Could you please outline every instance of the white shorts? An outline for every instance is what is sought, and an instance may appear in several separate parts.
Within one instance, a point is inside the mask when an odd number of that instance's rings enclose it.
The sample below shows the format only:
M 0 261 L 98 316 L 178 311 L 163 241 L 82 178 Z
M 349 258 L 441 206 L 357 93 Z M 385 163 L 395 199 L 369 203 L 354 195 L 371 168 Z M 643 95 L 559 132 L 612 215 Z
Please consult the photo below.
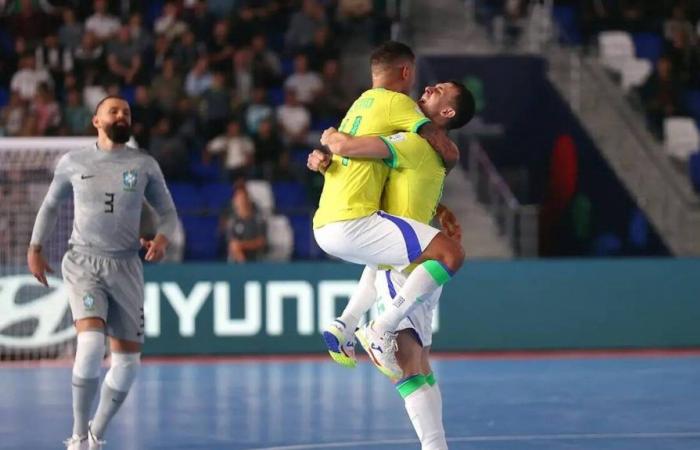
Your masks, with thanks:
M 432 342 L 432 324 L 434 312 L 442 292 L 442 285 L 436 290 L 427 296 L 420 299 L 420 304 L 414 308 L 412 312 L 400 322 L 397 331 L 404 330 L 411 330 L 415 332 L 415 336 L 421 346 L 426 347 L 431 346 Z M 376 275 L 375 284 L 378 298 L 377 305 L 378 313 L 381 313 L 390 304 L 396 293 L 405 282 L 407 277 L 404 273 L 394 270 L 389 271 L 385 270 L 379 270 Z
M 380 265 L 386 265 L 402 270 L 419 257 L 435 236 L 439 233 L 438 229 L 412 219 L 389 215 L 381 210 L 368 216 L 351 220 L 330 223 L 314 230 L 314 236 L 320 248 L 328 254 L 352 263 L 367 265 L 374 268 Z

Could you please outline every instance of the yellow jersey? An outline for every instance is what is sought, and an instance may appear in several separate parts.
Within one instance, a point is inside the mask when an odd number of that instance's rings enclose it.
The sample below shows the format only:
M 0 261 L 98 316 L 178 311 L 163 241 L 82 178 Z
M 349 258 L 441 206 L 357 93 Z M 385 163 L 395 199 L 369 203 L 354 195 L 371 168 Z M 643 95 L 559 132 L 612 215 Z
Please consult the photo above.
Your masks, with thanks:
M 399 133 L 386 137 L 381 137 L 391 151 L 391 157 L 385 160 L 392 168 L 386 182 L 381 200 L 381 209 L 390 214 L 413 219 L 428 224 L 432 219 L 442 194 L 446 172 L 443 161 L 427 141 L 415 133 Z
M 379 210 L 382 192 L 390 170 L 388 164 L 378 159 L 350 158 L 333 155 L 332 161 L 325 174 L 324 185 L 317 210 L 313 220 L 313 228 L 319 228 L 328 223 L 364 217 Z M 354 136 L 375 136 L 388 135 L 401 131 L 417 132 L 422 125 L 430 122 L 411 98 L 404 94 L 380 88 L 375 88 L 364 92 L 353 104 L 342 121 L 339 130 Z

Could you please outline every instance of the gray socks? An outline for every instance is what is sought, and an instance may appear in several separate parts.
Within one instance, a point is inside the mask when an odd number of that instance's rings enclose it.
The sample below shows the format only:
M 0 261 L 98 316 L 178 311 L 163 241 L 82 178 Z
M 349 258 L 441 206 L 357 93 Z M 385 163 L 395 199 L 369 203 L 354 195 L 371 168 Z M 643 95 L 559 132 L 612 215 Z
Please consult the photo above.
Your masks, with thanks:
M 88 423 L 92 406 L 99 382 L 99 378 L 85 379 L 73 375 L 72 380 L 73 414 L 74 419 L 73 430 L 73 435 L 86 436 L 88 429 Z
M 99 404 L 93 420 L 92 422 L 91 429 L 92 434 L 99 439 L 101 439 L 107 426 L 121 406 L 127 396 L 128 392 L 117 391 L 109 387 L 107 383 L 103 382 L 101 391 Z

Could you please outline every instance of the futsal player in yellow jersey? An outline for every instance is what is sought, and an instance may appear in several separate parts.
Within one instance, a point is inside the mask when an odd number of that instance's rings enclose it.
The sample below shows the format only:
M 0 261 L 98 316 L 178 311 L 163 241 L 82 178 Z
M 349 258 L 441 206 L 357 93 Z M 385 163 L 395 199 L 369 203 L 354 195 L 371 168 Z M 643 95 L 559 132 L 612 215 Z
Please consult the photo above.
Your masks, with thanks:
M 361 157 L 381 159 L 392 168 L 383 192 L 381 207 L 386 213 L 416 220 L 426 224 L 432 220 L 438 207 L 445 176 L 444 164 L 427 142 L 415 133 L 399 133 L 386 137 L 351 137 L 330 129 L 324 133 L 324 140 L 331 142 L 329 147 L 333 154 L 342 157 Z M 403 398 L 406 409 L 424 450 L 447 450 L 442 418 L 442 401 L 440 391 L 429 363 L 429 351 L 432 340 L 432 319 L 442 288 L 438 287 L 414 306 L 397 326 L 397 361 L 404 377 L 396 381 L 396 388 Z M 459 83 L 449 82 L 426 88 L 419 102 L 420 107 L 437 126 L 443 128 L 457 128 L 473 116 L 474 104 L 470 93 Z M 380 292 L 380 312 L 390 309 L 397 290 L 406 283 L 407 275 L 397 270 L 382 270 L 377 273 L 375 282 L 376 290 L 366 289 L 363 298 L 354 297 L 356 304 L 347 307 L 356 309 L 355 314 L 361 315 L 369 309 Z M 440 221 L 450 237 L 461 240 L 461 231 L 452 214 L 441 206 Z M 358 330 L 358 337 L 375 364 L 374 351 L 366 336 L 367 326 Z M 310 168 L 316 169 L 323 158 L 313 154 L 309 156 Z

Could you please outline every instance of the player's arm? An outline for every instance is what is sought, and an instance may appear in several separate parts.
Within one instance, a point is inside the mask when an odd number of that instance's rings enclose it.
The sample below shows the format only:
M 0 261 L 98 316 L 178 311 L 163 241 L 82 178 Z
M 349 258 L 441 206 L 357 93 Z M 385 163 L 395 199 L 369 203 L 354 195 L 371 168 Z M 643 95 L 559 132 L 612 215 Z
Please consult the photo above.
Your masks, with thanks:
M 71 192 L 70 175 L 68 169 L 67 156 L 63 156 L 60 160 L 56 168 L 52 182 L 39 210 L 35 222 L 28 250 L 27 259 L 29 270 L 41 284 L 48 287 L 48 282 L 46 276 L 46 272 L 53 273 L 42 253 L 43 246 L 54 227 L 58 216 L 58 208 L 62 200 L 68 197 Z
M 448 173 L 459 161 L 460 154 L 456 145 L 447 135 L 445 131 L 440 129 L 432 123 L 430 123 L 420 127 L 419 134 L 430 143 L 432 147 L 441 157 Z
M 392 156 L 389 148 L 380 137 L 372 136 L 352 136 L 338 131 L 334 128 L 327 128 L 324 132 L 321 138 L 321 143 L 329 148 L 332 153 L 345 157 L 384 159 Z
M 158 261 L 164 257 L 167 246 L 169 242 L 169 237 L 173 236 L 177 227 L 177 215 L 174 203 L 166 185 L 161 169 L 155 160 L 151 158 L 152 166 L 148 173 L 149 179 L 145 191 L 145 197 L 158 214 L 159 218 L 156 234 L 153 240 L 148 240 L 142 239 L 141 243 L 148 250 L 144 258 L 148 261 Z

